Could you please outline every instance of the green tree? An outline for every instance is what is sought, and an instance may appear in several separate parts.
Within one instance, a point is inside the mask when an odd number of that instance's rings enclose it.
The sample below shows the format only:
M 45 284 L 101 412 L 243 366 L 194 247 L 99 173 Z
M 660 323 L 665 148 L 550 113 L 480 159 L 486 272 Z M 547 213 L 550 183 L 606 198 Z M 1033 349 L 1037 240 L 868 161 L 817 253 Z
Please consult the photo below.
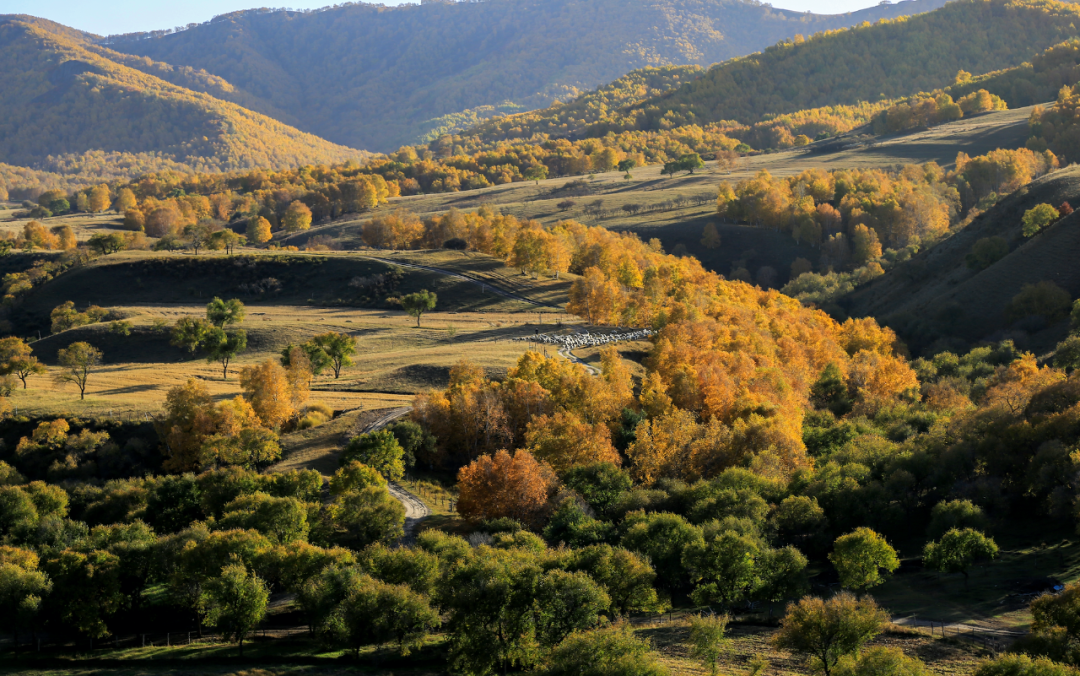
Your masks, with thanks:
M 96 250 L 103 255 L 107 255 L 121 251 L 125 249 L 127 245 L 127 241 L 122 234 L 116 233 L 99 233 L 91 236 L 87 242 L 90 247 Z
M 400 538 L 404 532 L 405 508 L 399 501 L 393 498 L 385 488 L 369 487 L 359 490 L 342 493 L 326 510 L 331 530 L 330 538 L 338 544 L 358 551 L 374 543 L 388 543 Z
M 624 531 L 620 544 L 627 549 L 641 554 L 651 562 L 661 582 L 670 589 L 682 588 L 688 581 L 688 574 L 682 563 L 683 551 L 692 546 L 696 548 L 704 543 L 701 530 L 687 522 L 685 518 L 679 515 L 667 513 L 656 513 L 634 512 L 627 516 L 622 527 Z
M 202 219 L 196 223 L 186 226 L 183 232 L 187 240 L 189 245 L 194 251 L 197 256 L 200 249 L 208 246 L 210 238 L 214 233 L 216 228 L 220 227 L 212 219 Z
M 403 449 L 391 431 L 384 429 L 356 436 L 349 440 L 340 458 L 341 465 L 346 464 L 354 460 L 358 461 L 372 468 L 391 481 L 399 480 L 404 475 L 403 456 Z
M 42 567 L 53 583 L 53 591 L 49 598 L 49 606 L 54 609 L 64 623 L 92 638 L 102 638 L 110 634 L 106 621 L 122 607 L 124 600 L 120 584 L 120 562 L 117 556 L 101 550 L 78 552 L 69 549 L 47 558 Z
M 214 250 L 225 250 L 227 254 L 231 255 L 235 247 L 245 245 L 247 240 L 246 237 L 239 234 L 230 229 L 226 228 L 225 229 L 212 233 L 207 242 L 207 247 Z
M 880 633 L 889 619 L 888 614 L 869 597 L 858 599 L 850 593 L 844 592 L 826 600 L 810 596 L 790 605 L 778 631 L 772 640 L 777 648 L 806 655 L 810 660 L 813 668 L 828 676 L 843 657 L 855 654 L 864 645 Z
M 977 240 L 965 259 L 968 268 L 977 271 L 984 270 L 1005 257 L 1009 252 L 1008 242 L 1003 237 L 995 236 Z
M 265 535 L 274 543 L 285 545 L 306 540 L 309 531 L 308 516 L 308 505 L 296 498 L 284 497 L 275 497 L 262 492 L 239 497 L 225 506 L 223 515 L 215 524 L 215 528 L 222 530 L 239 529 L 247 529 L 256 530 Z
M 828 557 L 839 573 L 841 585 L 845 588 L 862 591 L 882 583 L 887 578 L 881 572 L 890 573 L 899 568 L 899 561 L 895 551 L 882 536 L 868 528 L 860 527 L 850 533 L 838 537 L 834 543 L 834 550 Z
M 629 625 L 622 623 L 610 627 L 572 635 L 552 652 L 544 676 L 668 676 L 670 672 L 647 641 L 637 637 Z
M 206 584 L 206 620 L 209 625 L 218 628 L 230 641 L 239 643 L 239 652 L 242 657 L 244 640 L 264 618 L 269 598 L 269 590 L 265 582 L 241 564 L 233 563 L 222 568 L 221 574 Z
M 406 468 L 411 468 L 415 466 L 418 457 L 432 458 L 436 452 L 437 439 L 420 425 L 412 420 L 403 419 L 396 422 L 387 428 L 394 436 L 403 449 L 403 463 Z
M 246 311 L 242 302 L 238 299 L 223 300 L 220 298 L 216 297 L 207 305 L 206 312 L 206 318 L 212 325 L 222 329 L 227 324 L 234 324 L 242 322 L 245 316 Z
M 730 617 L 726 615 L 712 615 L 708 616 L 700 615 L 690 617 L 690 634 L 691 656 L 701 661 L 703 665 L 709 670 L 712 676 L 717 676 L 719 658 L 727 651 L 729 641 L 725 638 L 726 628 Z
M 1080 368 L 1080 335 L 1071 335 L 1056 346 L 1054 353 L 1054 366 L 1064 370 L 1068 373 L 1074 372 Z
M 696 153 L 690 153 L 680 157 L 678 161 L 678 170 L 687 172 L 692 175 L 695 170 L 705 167 L 704 162 L 700 156 Z
M 706 541 L 696 542 L 687 546 L 682 557 L 684 567 L 689 571 L 692 582 L 696 585 L 691 597 L 696 605 L 718 603 L 727 606 L 747 598 L 758 583 L 758 571 L 756 561 L 761 552 L 757 543 L 750 537 L 731 531 L 725 531 Z
M 604 589 L 585 573 L 554 570 L 545 573 L 540 580 L 536 596 L 536 602 L 539 614 L 538 621 L 538 639 L 541 645 L 550 648 L 558 645 L 572 633 L 594 628 L 599 621 L 601 613 L 609 607 L 611 601 Z
M 18 550 L 12 547 L 0 547 L 0 626 L 13 634 L 17 640 L 20 628 L 34 628 L 44 598 L 48 596 L 52 588 L 52 583 L 46 574 L 38 569 L 38 556 L 27 550 Z
M 600 515 L 606 515 L 624 494 L 632 488 L 633 483 L 628 471 L 610 462 L 573 466 L 562 474 L 563 483 L 576 492 Z
M 403 296 L 400 300 L 401 305 L 408 315 L 416 318 L 418 328 L 420 325 L 420 319 L 422 314 L 435 308 L 437 300 L 437 295 L 425 289 L 421 291 Z
M 840 660 L 835 669 L 836 676 L 922 676 L 925 672 L 923 663 L 919 659 L 906 656 L 901 649 L 895 648 L 878 647 L 872 648 L 857 656 L 848 656 Z
M 387 484 L 386 479 L 374 469 L 356 460 L 352 460 L 346 463 L 331 476 L 329 487 L 331 495 L 341 495 L 348 492 L 359 490 L 372 486 L 380 488 L 385 488 Z
M 651 564 L 643 557 L 620 547 L 602 544 L 572 550 L 563 564 L 566 569 L 572 571 L 582 570 L 604 587 L 611 601 L 611 612 L 620 615 L 635 612 L 661 612 L 667 608 L 666 603 L 660 600 L 653 585 L 657 576 Z
M 973 676 L 1076 676 L 1077 670 L 1069 665 L 1057 663 L 1043 657 L 1033 658 L 1023 654 L 1004 655 L 982 663 L 975 671 Z
M 310 342 L 319 347 L 329 357 L 330 365 L 334 372 L 336 380 L 340 375 L 341 371 L 345 368 L 353 365 L 353 357 L 357 351 L 357 339 L 344 333 L 334 332 L 329 332 L 314 337 Z M 434 299 L 431 306 L 434 307 Z
M 57 354 L 57 360 L 62 368 L 55 374 L 55 378 L 58 383 L 74 382 L 80 391 L 80 399 L 85 399 L 85 392 L 89 375 L 102 363 L 102 352 L 88 343 L 79 341 L 71 344 L 66 348 L 60 349 Z
M 322 348 L 310 341 L 297 346 L 291 343 L 282 349 L 280 362 L 283 367 L 288 368 L 292 365 L 292 355 L 294 350 L 298 349 L 302 351 L 307 358 L 313 376 L 320 375 L 325 369 L 331 365 L 331 359 Z
M 526 180 L 533 180 L 537 185 L 540 180 L 546 180 L 548 177 L 548 167 L 542 164 L 527 168 L 522 177 Z
M 977 530 L 966 528 L 961 530 L 953 529 L 947 532 L 939 542 L 928 543 L 924 548 L 923 559 L 926 566 L 944 573 L 962 573 L 967 585 L 969 568 L 977 561 L 997 558 L 998 547 L 992 538 L 988 538 Z
M 1043 203 L 1025 212 L 1022 218 L 1022 232 L 1025 237 L 1031 237 L 1038 233 L 1059 219 L 1060 215 L 1057 209 L 1050 205 Z
M 929 539 L 934 540 L 941 538 L 944 534 L 951 530 L 969 528 L 986 532 L 989 528 L 989 521 L 980 507 L 969 500 L 952 500 L 939 502 L 932 508 L 931 519 L 927 532 Z
M 234 331 L 227 332 L 220 328 L 215 327 L 206 332 L 202 345 L 205 352 L 207 362 L 217 362 L 223 366 L 223 379 L 227 379 L 227 373 L 230 362 L 247 348 L 247 332 L 241 329 Z
M 181 348 L 193 353 L 202 346 L 207 336 L 214 328 L 211 323 L 200 318 L 182 317 L 176 323 L 170 333 L 170 344 L 175 347 Z

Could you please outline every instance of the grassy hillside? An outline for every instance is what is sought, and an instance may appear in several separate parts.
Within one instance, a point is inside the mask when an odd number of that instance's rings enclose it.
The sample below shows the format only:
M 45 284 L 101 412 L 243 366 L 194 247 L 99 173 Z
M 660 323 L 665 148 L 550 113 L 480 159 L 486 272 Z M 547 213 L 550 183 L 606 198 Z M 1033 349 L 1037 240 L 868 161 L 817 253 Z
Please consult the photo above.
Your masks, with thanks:
M 443 123 L 432 120 L 456 113 L 490 114 L 475 109 L 509 102 L 535 109 L 615 79 L 636 68 L 674 64 L 708 65 L 757 50 L 784 38 L 934 9 L 942 0 L 914 0 L 843 15 L 823 16 L 774 9 L 763 4 L 725 0 L 649 0 L 636 4 L 631 13 L 620 0 L 515 0 L 511 2 L 443 3 L 389 7 L 357 3 L 309 13 L 257 10 L 228 14 L 183 32 L 151 38 L 148 34 L 110 40 L 111 48 L 178 66 L 190 66 L 222 77 L 239 90 L 234 100 L 340 144 L 386 152 L 418 139 Z
M 1055 44 L 1077 35 L 1076 24 L 1080 11 L 1076 5 L 1049 0 L 957 0 L 931 13 L 837 31 L 827 31 L 782 42 L 758 53 L 715 66 L 702 77 L 675 90 L 631 106 L 613 116 L 606 128 L 661 129 L 684 124 L 731 120 L 750 124 L 779 114 L 818 107 L 900 97 L 953 84 L 960 69 L 979 74 L 1019 65 Z
M 14 19 L 0 19 L 0 126 L 0 156 L 9 164 L 33 166 L 49 158 L 43 169 L 58 173 L 93 173 L 93 164 L 102 164 L 101 154 L 110 155 L 104 163 L 126 168 L 128 173 L 179 168 L 202 171 L 225 171 L 256 167 L 280 167 L 363 158 L 364 154 L 299 131 L 273 119 L 122 64 L 131 58 L 88 45 L 80 35 L 42 22 L 30 23 Z M 216 81 L 206 74 L 157 68 L 149 60 L 139 65 L 150 72 L 158 70 L 177 81 L 211 91 Z
M 1041 203 L 1057 204 L 1080 197 L 1080 168 L 1075 165 L 1044 177 L 1004 199 L 951 238 L 880 277 L 844 300 L 851 315 L 875 316 L 897 330 L 917 353 L 933 346 L 962 346 L 979 341 L 1012 338 L 1022 347 L 1042 351 L 1050 349 L 1067 333 L 1067 321 L 1048 322 L 1042 317 L 1007 318 L 1006 307 L 1025 285 L 1051 280 L 1074 297 L 1080 294 L 1080 268 L 1075 264 L 1080 245 L 1080 221 L 1075 214 L 1062 219 L 1035 237 L 1023 238 L 1020 221 L 1025 211 Z M 978 240 L 991 237 L 1002 237 L 1008 245 L 1008 255 L 979 272 L 969 268 L 965 260 Z

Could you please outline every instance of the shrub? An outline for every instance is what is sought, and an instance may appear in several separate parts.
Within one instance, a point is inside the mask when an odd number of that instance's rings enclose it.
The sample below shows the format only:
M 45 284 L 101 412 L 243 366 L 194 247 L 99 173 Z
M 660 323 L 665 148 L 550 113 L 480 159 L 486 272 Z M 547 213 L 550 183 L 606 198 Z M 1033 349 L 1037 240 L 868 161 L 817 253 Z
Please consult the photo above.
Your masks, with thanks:
M 1068 314 L 1071 306 L 1071 299 L 1068 293 L 1052 281 L 1043 281 L 1036 284 L 1025 285 L 1021 290 L 1010 302 L 1006 309 L 1006 319 L 1011 322 L 1030 316 L 1043 316 L 1050 322 L 1061 318 Z
M 977 271 L 984 270 L 1003 258 L 1009 253 L 1009 247 L 1007 242 L 1003 237 L 995 237 L 980 238 L 972 247 L 965 260 L 968 268 Z

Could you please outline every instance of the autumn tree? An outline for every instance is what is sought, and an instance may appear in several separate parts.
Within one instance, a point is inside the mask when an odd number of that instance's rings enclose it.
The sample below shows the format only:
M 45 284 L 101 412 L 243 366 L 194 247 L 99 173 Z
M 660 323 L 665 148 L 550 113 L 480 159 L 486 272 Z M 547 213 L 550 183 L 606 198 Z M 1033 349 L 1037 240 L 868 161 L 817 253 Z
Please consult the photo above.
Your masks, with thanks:
M 120 189 L 115 202 L 114 207 L 115 211 L 119 214 L 125 213 L 127 210 L 136 208 L 138 204 L 137 199 L 133 191 L 128 186 Z
M 12 336 L 0 339 L 0 375 L 18 377 L 26 390 L 28 377 L 45 373 L 47 369 L 31 353 L 33 348 L 20 338 Z
M 420 327 L 420 319 L 422 314 L 435 308 L 437 300 L 437 295 L 425 289 L 419 292 L 406 295 L 400 298 L 400 304 L 409 316 L 415 317 L 417 321 L 417 327 Z
M 710 222 L 706 224 L 703 230 L 702 236 L 700 244 L 707 249 L 715 249 L 719 247 L 721 243 L 721 238 L 718 232 L 715 224 Z
M 110 191 L 107 185 L 102 184 L 92 188 L 89 192 L 89 211 L 93 213 L 100 213 L 105 211 L 110 207 L 111 201 L 111 196 Z
M 1031 237 L 1038 233 L 1053 223 L 1060 218 L 1059 212 L 1052 205 L 1043 203 L 1025 211 L 1021 222 L 1023 235 L 1026 237 Z
M 841 585 L 846 589 L 863 590 L 883 583 L 889 574 L 899 568 L 899 560 L 895 551 L 882 536 L 868 528 L 860 527 L 849 533 L 838 537 L 834 544 L 834 550 L 828 557 L 839 573 Z
M 271 240 L 272 236 L 270 223 L 267 219 L 261 216 L 255 216 L 248 221 L 246 233 L 246 237 L 247 241 L 257 245 L 266 243 Z
M 200 249 L 208 246 L 211 237 L 221 226 L 209 219 L 202 219 L 197 222 L 189 225 L 184 228 L 183 233 L 187 239 L 189 245 L 194 251 L 197 256 Z
M 209 581 L 206 586 L 207 622 L 210 626 L 217 627 L 227 639 L 238 643 L 241 657 L 243 654 L 243 644 L 245 639 L 262 620 L 265 615 L 269 597 L 269 590 L 266 583 L 240 563 L 233 563 L 222 568 L 220 576 Z
M 869 596 L 859 599 L 845 592 L 826 600 L 816 597 L 809 597 L 790 605 L 773 642 L 777 648 L 803 654 L 810 659 L 812 667 L 829 676 L 843 657 L 857 653 L 860 648 L 880 633 L 889 617 Z
M 618 453 L 612 444 L 610 431 L 605 424 L 588 424 L 572 412 L 558 411 L 551 415 L 541 415 L 533 418 L 528 425 L 525 438 L 526 448 L 538 459 L 546 463 L 559 472 L 578 466 L 601 462 L 619 463 L 620 459 Z
M 283 221 L 285 232 L 292 233 L 309 230 L 312 220 L 312 214 L 310 208 L 305 204 L 297 200 L 290 203 L 285 212 Z
M 240 372 L 240 382 L 246 399 L 251 405 L 258 417 L 267 428 L 276 429 L 296 414 L 297 383 L 291 383 L 286 369 L 273 360 L 268 359 L 260 364 L 242 368 Z
M 102 363 L 102 352 L 88 343 L 80 341 L 71 344 L 66 348 L 61 348 L 57 354 L 57 360 L 61 368 L 55 373 L 55 378 L 58 383 L 74 383 L 80 389 L 80 399 L 85 399 L 85 393 L 88 377 Z
M 525 524 L 539 525 L 547 511 L 549 499 L 557 484 L 557 480 L 551 469 L 545 464 L 537 461 L 529 452 L 520 450 L 513 454 L 503 450 L 491 455 L 484 455 L 458 471 L 459 498 L 457 504 L 457 511 L 470 520 L 480 520 L 508 517 Z
M 20 628 L 33 629 L 36 625 L 43 601 L 52 589 L 52 582 L 43 570 L 39 570 L 39 556 L 31 551 L 8 546 L 0 546 L 0 625 L 17 639 Z

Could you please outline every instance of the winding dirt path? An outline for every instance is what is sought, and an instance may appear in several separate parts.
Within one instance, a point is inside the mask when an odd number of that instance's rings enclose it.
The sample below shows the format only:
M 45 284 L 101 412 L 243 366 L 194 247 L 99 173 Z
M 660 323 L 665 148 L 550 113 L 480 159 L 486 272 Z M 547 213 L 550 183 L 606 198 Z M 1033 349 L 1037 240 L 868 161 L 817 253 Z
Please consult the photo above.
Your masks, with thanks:
M 404 506 L 406 511 L 404 529 L 404 536 L 398 541 L 406 546 L 414 541 L 416 528 L 422 520 L 430 515 L 430 511 L 419 498 L 406 490 L 396 483 L 391 481 L 387 484 L 390 494 Z M 412 409 L 411 407 L 401 407 L 390 411 L 364 426 L 360 433 L 369 433 L 383 428 L 400 418 L 408 414 Z

